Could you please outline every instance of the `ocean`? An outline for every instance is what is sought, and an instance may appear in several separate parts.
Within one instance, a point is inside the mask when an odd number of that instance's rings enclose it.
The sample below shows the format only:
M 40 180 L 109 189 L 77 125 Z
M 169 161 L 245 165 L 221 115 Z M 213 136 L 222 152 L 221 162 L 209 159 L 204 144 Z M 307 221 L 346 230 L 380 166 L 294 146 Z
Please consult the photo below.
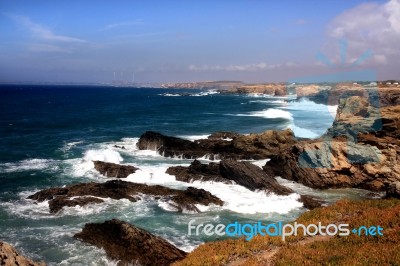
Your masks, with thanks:
M 280 196 L 251 191 L 241 186 L 197 181 L 192 184 L 176 181 L 175 177 L 164 173 L 168 167 L 179 165 L 188 166 L 192 160 L 176 158 L 165 158 L 152 151 L 140 151 L 135 146 L 141 134 L 150 130 L 191 140 L 206 138 L 209 134 L 219 131 L 232 131 L 244 134 L 291 128 L 297 137 L 314 138 L 322 135 L 334 120 L 336 107 L 319 104 L 303 99 L 298 101 L 295 95 L 276 97 L 255 94 L 251 95 L 220 94 L 216 91 L 143 88 L 130 88 L 99 86 L 0 85 L 0 241 L 8 242 L 32 259 L 45 261 L 49 265 L 113 265 L 117 262 L 107 259 L 104 251 L 74 239 L 73 235 L 81 230 L 86 222 L 101 222 L 114 218 L 126 221 L 164 238 L 185 251 L 190 251 L 203 242 L 215 240 L 216 236 L 188 236 L 187 225 L 189 221 L 216 223 L 245 222 L 266 222 L 291 221 L 307 210 L 297 201 L 298 195 Z M 134 165 L 141 169 L 128 177 L 127 181 L 150 184 L 158 184 L 169 187 L 183 189 L 189 186 L 206 189 L 227 203 L 221 207 L 201 207 L 201 213 L 178 213 L 162 201 L 146 197 L 137 202 L 107 199 L 104 203 L 79 207 L 66 207 L 59 213 L 50 215 L 47 202 L 35 203 L 25 198 L 42 189 L 82 182 L 104 182 L 109 180 L 94 170 L 92 160 Z M 319 196 L 330 202 L 343 198 L 361 198 L 365 192 L 361 190 L 348 189 L 317 191 L 278 177 L 279 182 L 299 192 Z M 252 162 L 260 166 L 266 164 L 264 160 Z M 209 162 L 208 158 L 202 158 L 202 162 Z M 121 149 L 114 145 L 126 147 Z

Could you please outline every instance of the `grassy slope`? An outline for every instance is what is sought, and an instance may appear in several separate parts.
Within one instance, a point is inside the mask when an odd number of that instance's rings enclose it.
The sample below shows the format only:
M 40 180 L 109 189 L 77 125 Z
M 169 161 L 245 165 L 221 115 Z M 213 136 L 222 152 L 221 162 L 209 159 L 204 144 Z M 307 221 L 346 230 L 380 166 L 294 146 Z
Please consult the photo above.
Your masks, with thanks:
M 324 225 L 332 223 L 348 223 L 352 227 L 379 225 L 384 228 L 384 236 L 358 236 L 351 234 L 345 237 L 308 237 L 300 236 L 287 238 L 286 242 L 282 242 L 279 237 L 256 237 L 249 241 L 242 239 L 232 239 L 207 243 L 200 246 L 181 261 L 174 265 L 287 265 L 400 265 L 400 200 L 391 199 L 387 200 L 340 201 L 331 206 L 315 209 L 305 213 L 296 220 L 299 223 L 307 224 L 320 222 Z

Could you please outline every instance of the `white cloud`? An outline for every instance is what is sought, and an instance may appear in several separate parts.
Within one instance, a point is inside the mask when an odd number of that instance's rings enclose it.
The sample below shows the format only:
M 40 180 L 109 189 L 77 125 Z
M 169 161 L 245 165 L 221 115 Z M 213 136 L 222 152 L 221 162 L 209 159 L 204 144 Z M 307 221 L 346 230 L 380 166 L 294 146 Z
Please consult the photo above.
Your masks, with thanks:
M 59 42 L 66 43 L 83 43 L 87 41 L 81 39 L 67 36 L 61 35 L 56 34 L 44 26 L 41 25 L 36 23 L 32 22 L 32 20 L 28 17 L 17 15 L 7 15 L 10 17 L 19 24 L 20 24 L 27 28 L 32 33 L 34 37 L 45 41 Z
M 338 43 L 334 40 L 345 39 L 348 43 L 348 59 L 347 63 L 354 61 L 365 52 L 370 49 L 373 53 L 373 56 L 363 62 L 363 64 L 376 65 L 380 65 L 397 62 L 400 58 L 400 0 L 391 0 L 383 4 L 373 3 L 364 3 L 346 11 L 336 17 L 328 26 L 328 36 L 331 38 L 330 43 Z M 331 60 L 337 63 L 340 59 L 337 57 Z
M 134 25 L 138 25 L 143 24 L 143 20 L 139 19 L 131 21 L 124 21 L 122 22 L 109 24 L 104 27 L 104 30 L 107 30 L 116 28 L 121 27 Z

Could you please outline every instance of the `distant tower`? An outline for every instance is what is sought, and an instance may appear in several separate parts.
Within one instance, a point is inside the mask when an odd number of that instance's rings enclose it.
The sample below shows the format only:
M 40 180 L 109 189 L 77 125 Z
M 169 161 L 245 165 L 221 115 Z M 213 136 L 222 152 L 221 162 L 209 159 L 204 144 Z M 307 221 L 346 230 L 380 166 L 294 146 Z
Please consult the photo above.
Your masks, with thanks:
M 134 73 L 133 71 L 132 82 L 133 84 L 135 79 Z
M 116 79 L 116 72 L 114 70 L 113 75 L 113 81 L 117 80 Z

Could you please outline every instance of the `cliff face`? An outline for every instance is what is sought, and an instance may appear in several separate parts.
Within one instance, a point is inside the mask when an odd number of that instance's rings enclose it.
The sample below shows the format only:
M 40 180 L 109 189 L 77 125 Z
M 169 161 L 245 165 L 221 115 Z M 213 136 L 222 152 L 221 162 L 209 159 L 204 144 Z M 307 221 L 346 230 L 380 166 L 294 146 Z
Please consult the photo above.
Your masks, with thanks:
M 21 255 L 15 248 L 8 244 L 3 242 L 0 242 L 0 265 L 9 266 L 13 266 L 17 265 L 22 266 L 45 266 L 44 262 L 38 263 L 33 261 Z
M 287 179 L 296 181 L 315 188 L 350 187 L 363 188 L 378 191 L 383 191 L 400 181 L 400 168 L 399 164 L 400 154 L 400 118 L 399 114 L 400 110 L 399 100 L 400 96 L 400 90 L 382 88 L 375 95 L 369 93 L 369 97 L 353 96 L 341 99 L 333 125 L 321 139 L 310 141 L 301 141 L 277 155 L 273 155 L 264 168 L 267 173 L 280 176 Z
M 228 93 L 249 94 L 267 94 L 273 96 L 278 96 L 287 95 L 287 86 L 283 83 L 272 83 L 268 84 L 264 84 L 244 85 L 236 87 L 233 87 L 226 90 L 221 90 L 222 93 Z

